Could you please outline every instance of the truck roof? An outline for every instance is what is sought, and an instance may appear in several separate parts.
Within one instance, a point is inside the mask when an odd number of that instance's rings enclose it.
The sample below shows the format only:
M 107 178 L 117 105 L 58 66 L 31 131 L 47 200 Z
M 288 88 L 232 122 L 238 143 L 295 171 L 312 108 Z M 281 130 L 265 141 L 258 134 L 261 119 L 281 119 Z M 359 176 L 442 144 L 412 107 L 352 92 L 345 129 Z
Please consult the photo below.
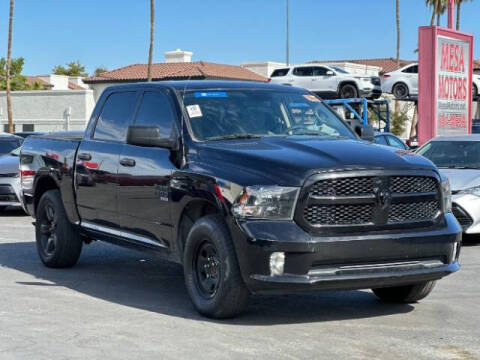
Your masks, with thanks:
M 140 82 L 121 85 L 110 86 L 109 89 L 154 87 L 175 89 L 179 91 L 190 90 L 237 89 L 252 89 L 277 90 L 304 93 L 308 92 L 304 89 L 288 86 L 261 82 L 243 81 L 236 81 L 206 80 L 183 80 L 179 81 L 166 81 L 144 82 Z

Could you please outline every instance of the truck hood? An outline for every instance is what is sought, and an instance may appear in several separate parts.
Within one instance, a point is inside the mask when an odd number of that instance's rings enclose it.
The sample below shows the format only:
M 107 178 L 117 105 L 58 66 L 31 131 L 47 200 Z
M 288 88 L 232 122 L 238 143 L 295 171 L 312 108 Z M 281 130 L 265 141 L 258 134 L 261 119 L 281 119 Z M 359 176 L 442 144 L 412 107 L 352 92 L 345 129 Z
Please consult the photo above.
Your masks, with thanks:
M 0 156 L 0 174 L 10 174 L 19 172 L 19 157 L 17 156 L 13 156 L 9 154 L 4 155 Z
M 440 173 L 445 176 L 449 179 L 452 191 L 458 191 L 470 188 L 476 186 L 480 186 L 480 170 L 468 169 L 439 169 Z
M 276 184 L 286 186 L 301 186 L 304 180 L 314 173 L 327 170 L 368 169 L 436 169 L 432 162 L 421 156 L 406 151 L 357 140 L 327 140 L 316 137 L 293 136 L 289 137 L 269 137 L 247 140 L 212 141 L 199 144 L 196 148 L 199 161 L 217 169 L 222 173 L 232 173 L 235 178 L 235 171 L 251 174 L 249 182 L 257 182 L 257 184 Z M 244 174 L 238 174 L 244 180 Z

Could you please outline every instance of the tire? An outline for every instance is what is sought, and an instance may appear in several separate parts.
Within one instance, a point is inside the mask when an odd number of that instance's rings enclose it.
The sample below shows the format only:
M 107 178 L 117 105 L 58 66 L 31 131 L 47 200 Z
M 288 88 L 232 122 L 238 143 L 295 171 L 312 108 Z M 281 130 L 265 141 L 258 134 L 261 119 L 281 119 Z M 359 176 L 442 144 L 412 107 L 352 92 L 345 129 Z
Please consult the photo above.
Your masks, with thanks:
M 0 206 L 0 212 L 6 211 L 4 210 L 8 207 L 6 206 Z
M 341 86 L 339 93 L 340 98 L 357 98 L 358 96 L 358 90 L 355 85 L 351 84 L 344 84 L 346 85 Z
M 393 94 L 395 98 L 400 99 L 404 99 L 408 97 L 409 95 L 409 90 L 408 86 L 404 83 L 397 83 L 393 86 L 392 90 L 392 94 Z
M 421 283 L 403 286 L 382 288 L 372 289 L 376 296 L 382 300 L 386 302 L 395 303 L 411 303 L 416 302 L 428 296 L 433 289 L 435 285 L 436 281 L 429 281 Z
M 187 290 L 194 305 L 198 312 L 210 318 L 226 318 L 233 317 L 241 313 L 247 306 L 250 294 L 242 279 L 230 234 L 224 220 L 219 215 L 209 215 L 197 220 L 191 228 L 186 241 L 184 255 L 184 273 Z
M 37 251 L 41 260 L 45 266 L 53 268 L 61 268 L 70 267 L 76 264 L 79 258 L 82 248 L 83 243 L 79 234 L 69 221 L 66 215 L 61 198 L 59 190 L 49 190 L 43 194 L 39 202 L 36 213 L 36 239 Z

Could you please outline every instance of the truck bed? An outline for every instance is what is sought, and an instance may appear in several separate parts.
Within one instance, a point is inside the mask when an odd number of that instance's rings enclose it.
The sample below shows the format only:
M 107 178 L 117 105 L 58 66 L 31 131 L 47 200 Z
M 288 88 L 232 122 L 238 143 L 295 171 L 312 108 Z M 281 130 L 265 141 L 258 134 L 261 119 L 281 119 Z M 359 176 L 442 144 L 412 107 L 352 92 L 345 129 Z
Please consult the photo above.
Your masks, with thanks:
M 22 178 L 23 200 L 25 207 L 30 215 L 35 216 L 35 205 L 34 200 L 35 192 L 42 188 L 51 186 L 52 178 L 56 183 L 56 187 L 60 190 L 65 209 L 70 220 L 73 221 L 78 221 L 78 215 L 75 204 L 74 181 L 74 177 L 76 162 L 76 156 L 77 150 L 83 137 L 83 132 L 64 132 L 58 133 L 27 137 L 24 142 L 21 150 L 20 159 L 22 174 Z

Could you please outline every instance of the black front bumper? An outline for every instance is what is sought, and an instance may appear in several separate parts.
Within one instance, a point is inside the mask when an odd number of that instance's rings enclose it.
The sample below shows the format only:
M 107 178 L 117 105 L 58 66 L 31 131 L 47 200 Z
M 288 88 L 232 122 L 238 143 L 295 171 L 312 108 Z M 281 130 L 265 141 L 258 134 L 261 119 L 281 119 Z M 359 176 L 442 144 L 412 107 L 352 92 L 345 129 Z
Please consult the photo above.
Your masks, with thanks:
M 454 272 L 459 269 L 458 258 L 461 241 L 461 228 L 452 214 L 446 214 L 446 227 L 438 229 L 393 231 L 380 233 L 329 237 L 311 236 L 293 222 L 254 221 L 239 223 L 232 221 L 230 227 L 243 278 L 248 288 L 255 293 L 287 293 L 301 291 L 353 289 L 361 289 L 394 286 L 439 279 Z M 271 276 L 269 263 L 272 252 L 285 252 L 284 275 Z

